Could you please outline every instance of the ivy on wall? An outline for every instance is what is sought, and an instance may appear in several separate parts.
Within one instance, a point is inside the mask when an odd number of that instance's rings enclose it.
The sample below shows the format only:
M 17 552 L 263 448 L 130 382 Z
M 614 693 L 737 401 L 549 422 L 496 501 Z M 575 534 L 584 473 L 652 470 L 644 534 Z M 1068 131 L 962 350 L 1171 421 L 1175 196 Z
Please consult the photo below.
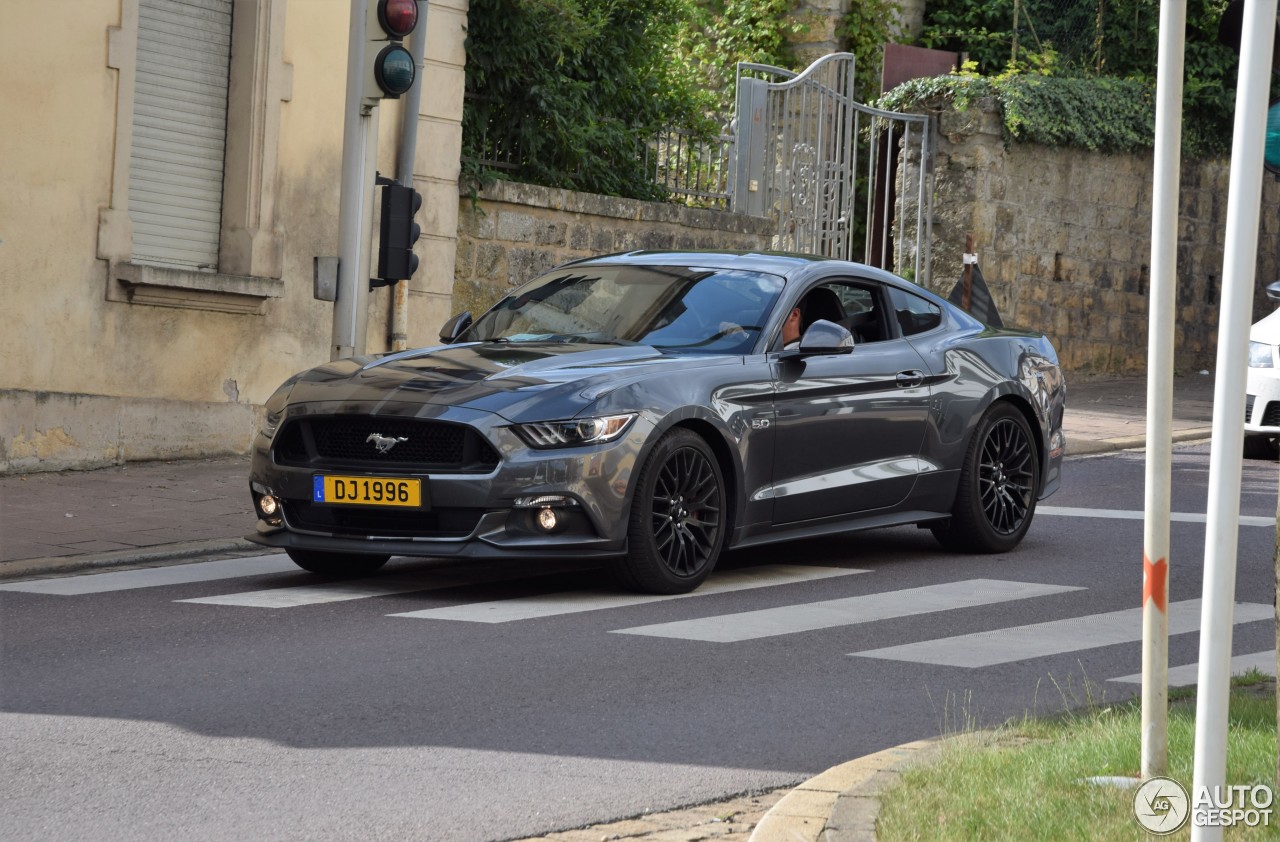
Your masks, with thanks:
M 1032 75 L 979 76 L 971 73 L 911 80 L 895 88 L 879 100 L 878 107 L 898 111 L 952 106 L 959 111 L 968 110 L 978 99 L 991 98 L 999 105 L 1006 139 L 1052 146 L 1077 147 L 1096 151 L 1121 152 L 1152 147 L 1154 135 L 1154 89 L 1144 80 L 1102 78 L 1094 79 Z
M 935 85 L 936 92 L 966 98 L 978 83 L 966 78 L 979 73 L 990 79 L 992 94 L 1001 104 L 1010 139 L 1102 149 L 1126 149 L 1152 145 L 1154 112 L 1153 97 L 1159 29 L 1159 0 L 1107 0 L 1085 4 L 1060 0 L 930 0 L 919 45 L 967 53 L 970 73 Z M 1225 153 L 1230 150 L 1238 57 L 1217 41 L 1217 25 L 1227 0 L 1188 0 L 1183 111 L 1183 154 L 1195 158 Z M 916 86 L 887 98 L 885 102 L 920 100 L 926 86 Z

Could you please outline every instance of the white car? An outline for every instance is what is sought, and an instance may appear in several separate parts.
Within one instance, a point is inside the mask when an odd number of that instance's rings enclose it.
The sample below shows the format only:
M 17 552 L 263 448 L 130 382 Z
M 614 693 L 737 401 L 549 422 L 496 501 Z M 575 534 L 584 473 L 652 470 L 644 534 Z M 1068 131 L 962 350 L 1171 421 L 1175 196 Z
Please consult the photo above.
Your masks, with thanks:
M 1280 309 L 1253 324 L 1250 335 L 1246 396 L 1244 455 L 1251 458 L 1275 458 L 1280 451 L 1280 352 Z M 1280 293 L 1280 282 L 1268 286 L 1268 297 L 1273 298 Z

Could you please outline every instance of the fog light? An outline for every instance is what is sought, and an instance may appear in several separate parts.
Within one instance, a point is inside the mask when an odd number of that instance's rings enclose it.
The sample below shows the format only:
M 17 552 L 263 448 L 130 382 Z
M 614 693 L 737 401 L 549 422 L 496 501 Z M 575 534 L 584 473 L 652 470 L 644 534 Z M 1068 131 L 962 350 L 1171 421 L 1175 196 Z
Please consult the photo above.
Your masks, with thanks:
M 543 507 L 537 513 L 536 518 L 536 522 L 539 528 L 547 532 L 551 532 L 555 530 L 559 524 L 559 519 L 555 511 L 549 507 Z
M 277 499 L 273 496 L 268 494 L 261 497 L 258 502 L 260 512 L 267 517 L 274 515 L 278 512 L 279 506 Z

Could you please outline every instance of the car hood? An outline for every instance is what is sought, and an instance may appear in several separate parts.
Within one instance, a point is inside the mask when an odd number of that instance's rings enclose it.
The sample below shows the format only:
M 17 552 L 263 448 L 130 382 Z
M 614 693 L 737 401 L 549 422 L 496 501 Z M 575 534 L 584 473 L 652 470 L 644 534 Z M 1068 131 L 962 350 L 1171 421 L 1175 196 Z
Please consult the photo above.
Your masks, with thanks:
M 459 406 L 496 413 L 514 422 L 572 417 L 612 390 L 641 378 L 693 368 L 741 362 L 741 356 L 705 355 L 665 355 L 649 345 L 621 346 L 588 344 L 480 342 L 420 349 L 379 357 L 358 357 L 341 360 L 309 370 L 296 381 L 289 395 L 289 403 L 336 401 L 404 402 Z
M 1272 313 L 1252 325 L 1249 336 L 1250 340 L 1270 345 L 1280 345 L 1280 309 Z

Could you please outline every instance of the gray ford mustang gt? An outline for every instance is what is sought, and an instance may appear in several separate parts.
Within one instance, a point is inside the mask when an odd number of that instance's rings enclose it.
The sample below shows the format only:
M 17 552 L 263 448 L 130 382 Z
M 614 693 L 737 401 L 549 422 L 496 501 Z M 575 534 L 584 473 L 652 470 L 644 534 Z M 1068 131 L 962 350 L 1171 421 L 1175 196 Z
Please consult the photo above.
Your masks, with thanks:
M 284 549 L 301 568 L 328 575 L 369 575 L 393 555 L 478 558 L 603 559 L 626 588 L 658 593 L 691 592 L 709 575 L 724 549 L 901 524 L 926 525 L 947 549 L 970 552 L 1006 552 L 1022 541 L 1038 502 L 1060 486 L 1065 388 L 1055 350 L 1042 333 L 987 327 L 945 300 L 887 272 L 850 262 L 772 253 L 635 252 L 568 263 L 518 288 L 473 322 L 465 313 L 446 323 L 438 346 L 327 363 L 292 377 L 267 401 L 264 427 L 254 441 L 250 483 L 259 523 L 250 541 Z

